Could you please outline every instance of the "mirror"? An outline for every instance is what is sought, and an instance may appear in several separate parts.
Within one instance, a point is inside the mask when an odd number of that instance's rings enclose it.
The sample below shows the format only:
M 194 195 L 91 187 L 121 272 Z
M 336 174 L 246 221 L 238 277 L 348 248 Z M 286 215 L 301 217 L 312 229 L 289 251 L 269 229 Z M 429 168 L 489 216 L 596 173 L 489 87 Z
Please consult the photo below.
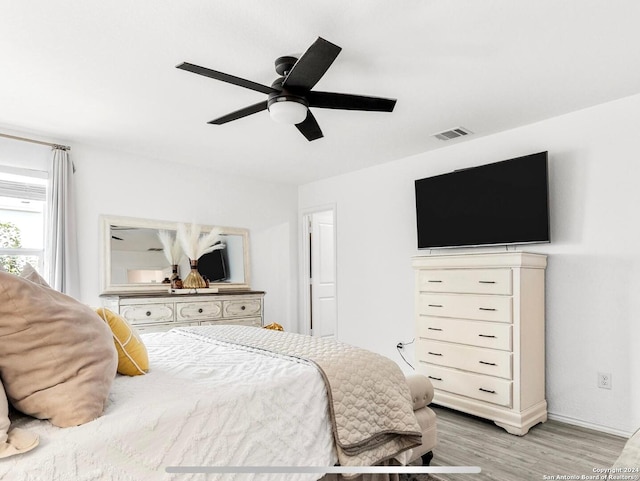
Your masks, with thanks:
M 101 216 L 102 268 L 102 293 L 156 291 L 168 291 L 170 286 L 166 281 L 172 274 L 171 267 L 165 256 L 158 235 L 159 230 L 167 230 L 175 234 L 179 223 L 110 216 Z M 221 253 L 224 261 L 225 273 L 218 276 L 225 280 L 211 281 L 210 287 L 220 289 L 249 289 L 250 283 L 248 230 L 240 228 L 220 227 L 222 241 L 226 247 L 219 251 L 213 251 L 219 257 Z M 190 270 L 188 257 L 183 256 L 179 265 L 178 273 L 183 280 Z M 213 226 L 203 226 L 201 232 L 208 232 Z

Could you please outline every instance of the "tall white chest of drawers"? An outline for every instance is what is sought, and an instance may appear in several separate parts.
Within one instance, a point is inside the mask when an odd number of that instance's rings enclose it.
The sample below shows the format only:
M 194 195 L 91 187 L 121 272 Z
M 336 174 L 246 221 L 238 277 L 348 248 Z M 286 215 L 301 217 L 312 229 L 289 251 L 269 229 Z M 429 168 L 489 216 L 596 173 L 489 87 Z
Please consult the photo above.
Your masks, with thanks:
M 429 376 L 435 389 L 434 403 L 492 420 L 511 434 L 524 435 L 534 425 L 547 420 L 547 405 L 545 397 L 545 303 L 544 299 L 546 256 L 522 252 L 420 256 L 413 259 L 415 274 L 416 361 L 418 371 Z
M 118 313 L 136 327 L 136 331 L 143 332 L 165 331 L 175 327 L 220 324 L 235 324 L 261 326 L 263 322 L 263 305 L 264 291 L 243 291 L 233 292 L 227 291 L 223 293 L 208 293 L 180 295 L 164 293 L 134 293 L 110 294 L 103 296 L 103 305 L 113 311 Z

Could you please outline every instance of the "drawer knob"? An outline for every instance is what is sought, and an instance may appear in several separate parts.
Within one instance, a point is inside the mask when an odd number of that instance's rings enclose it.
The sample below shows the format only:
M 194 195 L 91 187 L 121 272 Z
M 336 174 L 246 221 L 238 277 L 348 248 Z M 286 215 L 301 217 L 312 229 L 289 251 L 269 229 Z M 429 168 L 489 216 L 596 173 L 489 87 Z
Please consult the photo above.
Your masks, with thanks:
M 490 338 L 496 338 L 496 336 L 494 335 L 489 335 L 479 334 L 479 337 Z
M 442 354 L 440 353 L 428 352 L 429 355 L 438 356 L 442 356 Z
M 151 311 L 146 311 L 146 313 L 145 313 L 147 317 L 151 316 Z
M 496 284 L 496 282 L 494 281 L 487 281 L 479 280 L 478 282 L 482 284 Z
M 442 329 L 440 328 L 436 328 L 428 327 L 428 330 L 438 331 L 442 331 Z
M 497 311 L 497 309 L 493 308 L 486 308 L 480 307 L 479 310 L 484 311 Z
M 442 381 L 442 378 L 434 377 L 432 376 L 428 376 L 429 379 L 437 380 L 438 381 Z
M 246 306 L 242 305 L 241 308 L 241 310 L 245 310 L 246 308 Z
M 488 390 L 483 388 L 479 388 L 480 391 L 493 394 L 496 394 L 496 391 L 492 390 Z
M 202 313 L 203 311 L 202 307 L 201 309 L 200 307 L 198 310 L 198 313 Z
M 444 306 L 440 305 L 432 304 L 428 304 L 429 308 L 430 307 L 442 308 Z
M 428 280 L 429 283 L 442 283 L 442 281 L 440 280 Z
M 479 361 L 480 364 L 492 366 L 496 366 L 498 364 L 494 363 L 482 361 Z

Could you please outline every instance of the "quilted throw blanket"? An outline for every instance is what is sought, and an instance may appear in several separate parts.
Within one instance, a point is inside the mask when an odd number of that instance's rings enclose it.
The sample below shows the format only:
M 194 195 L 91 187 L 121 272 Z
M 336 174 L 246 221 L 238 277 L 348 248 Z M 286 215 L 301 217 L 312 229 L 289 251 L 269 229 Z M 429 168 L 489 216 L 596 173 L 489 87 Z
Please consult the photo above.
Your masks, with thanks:
M 375 353 L 330 339 L 307 336 L 294 333 L 274 331 L 252 327 L 226 325 L 175 329 L 183 334 L 202 338 L 206 337 L 249 349 L 255 349 L 306 360 L 315 365 L 323 376 L 327 390 L 333 430 L 340 466 L 371 466 L 388 460 L 421 443 L 421 431 L 414 413 L 409 390 L 402 372 L 393 361 Z

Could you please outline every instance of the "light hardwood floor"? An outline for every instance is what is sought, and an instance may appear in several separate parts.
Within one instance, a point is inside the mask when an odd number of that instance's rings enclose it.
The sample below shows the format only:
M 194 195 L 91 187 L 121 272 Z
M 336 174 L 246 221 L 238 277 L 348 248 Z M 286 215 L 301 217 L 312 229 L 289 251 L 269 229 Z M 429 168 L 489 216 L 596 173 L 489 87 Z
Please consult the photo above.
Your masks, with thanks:
M 481 466 L 482 474 L 439 474 L 434 478 L 450 481 L 530 481 L 556 478 L 560 475 L 570 476 L 594 475 L 593 468 L 609 468 L 618 457 L 626 441 L 624 438 L 551 420 L 533 427 L 527 435 L 521 437 L 508 434 L 491 422 L 442 407 L 432 406 L 437 416 L 438 441 L 431 466 Z M 421 481 L 429 477 L 415 477 Z

